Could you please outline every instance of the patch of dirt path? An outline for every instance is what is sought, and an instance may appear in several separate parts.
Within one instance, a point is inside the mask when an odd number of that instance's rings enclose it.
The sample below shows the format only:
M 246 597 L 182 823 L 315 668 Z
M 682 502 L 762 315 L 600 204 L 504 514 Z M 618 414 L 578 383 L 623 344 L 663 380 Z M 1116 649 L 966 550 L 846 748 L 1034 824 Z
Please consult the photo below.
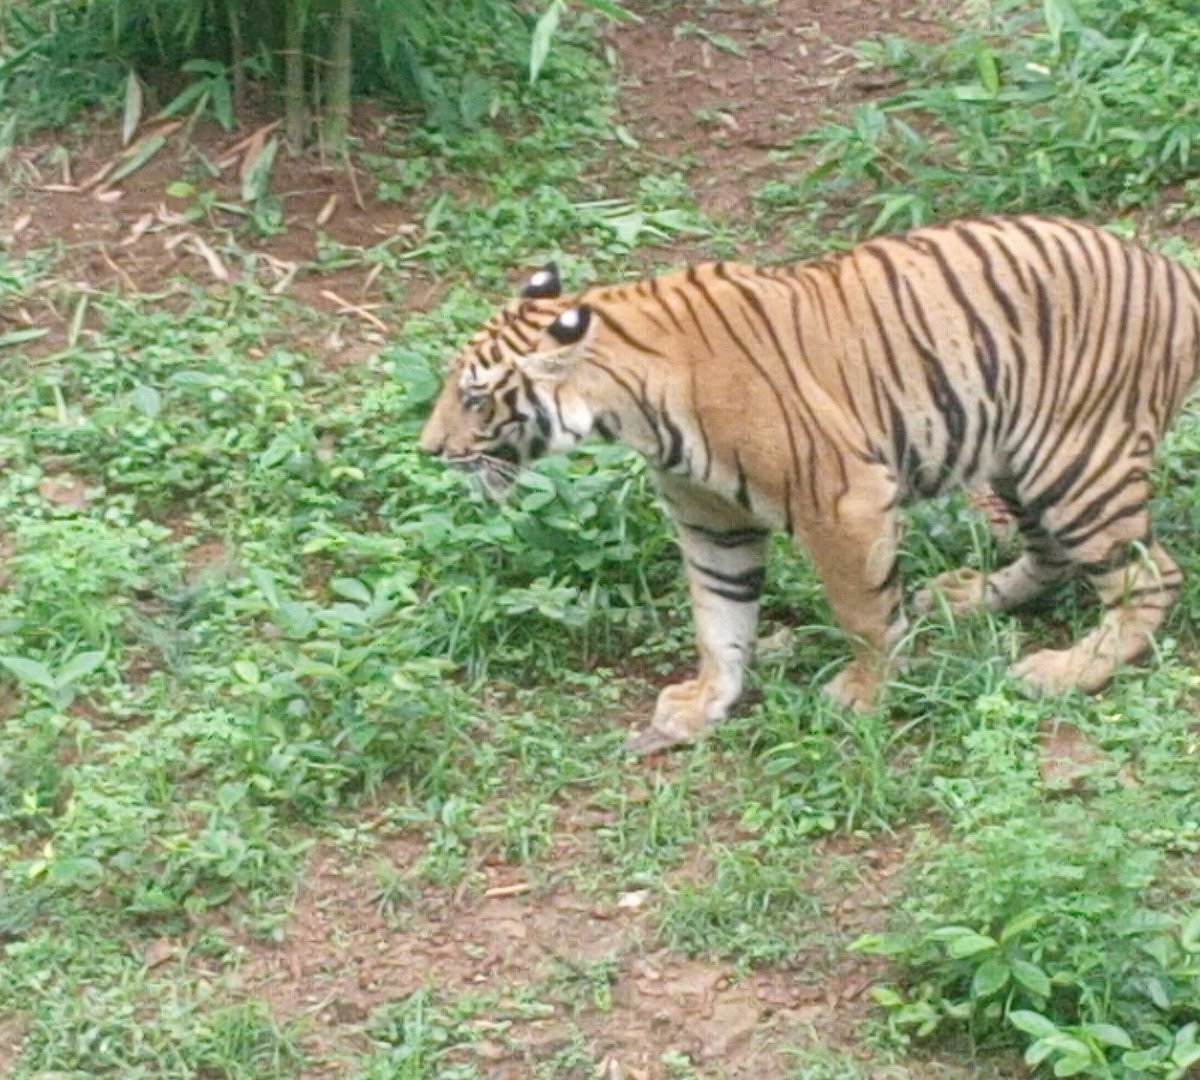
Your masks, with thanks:
M 846 110 L 853 104 L 894 92 L 897 87 L 859 69 L 852 47 L 865 38 L 893 33 L 924 41 L 942 37 L 950 6 L 931 0 L 779 0 L 775 3 L 720 3 L 707 7 L 680 3 L 658 14 L 639 6 L 647 20 L 642 25 L 623 24 L 611 32 L 626 74 L 620 109 L 624 125 L 653 153 L 687 169 L 702 207 L 716 218 L 743 218 L 750 212 L 752 192 L 772 175 L 796 171 L 800 165 L 771 163 L 769 153 L 817 126 L 833 106 Z
M 271 173 L 270 199 L 257 206 L 243 198 L 243 174 L 279 126 L 265 117 L 247 117 L 241 129 L 228 134 L 210 122 L 189 130 L 148 123 L 128 149 L 122 147 L 119 121 L 96 116 L 85 139 L 56 132 L 13 151 L 6 165 L 8 203 L 0 209 L 0 248 L 22 256 L 41 250 L 54 250 L 53 273 L 0 307 L 0 330 L 38 328 L 48 333 L 27 350 L 33 356 L 65 348 L 71 319 L 81 300 L 100 293 L 157 294 L 186 291 L 188 282 L 215 290 L 251 278 L 323 316 L 322 340 L 310 341 L 311 328 L 298 321 L 293 331 L 335 367 L 362 361 L 378 349 L 399 310 L 425 310 L 434 304 L 443 287 L 411 267 L 382 273 L 382 265 L 364 254 L 375 248 L 400 251 L 415 244 L 420 229 L 415 206 L 380 198 L 375 179 L 364 165 L 324 160 L 315 151 L 293 158 L 280 149 Z M 361 103 L 356 109 L 354 136 L 364 155 L 397 159 L 393 138 L 395 119 Z M 139 169 L 110 181 L 140 142 L 165 130 L 165 143 Z M 318 256 L 340 246 L 340 257 L 322 262 Z
M 18 1062 L 27 1026 L 27 1020 L 16 1016 L 0 1017 L 0 1078 L 9 1076 Z
M 832 891 L 815 945 L 801 946 L 790 964 L 760 969 L 739 980 L 730 965 L 687 958 L 658 946 L 655 927 L 661 896 L 633 893 L 605 904 L 568 886 L 570 865 L 536 868 L 536 880 L 520 868 L 501 864 L 485 867 L 484 885 L 470 897 L 427 888 L 388 907 L 383 901 L 376 867 L 383 862 L 394 875 L 410 870 L 423 851 L 418 840 L 386 840 L 369 860 L 356 863 L 332 846 L 314 852 L 281 945 L 245 940 L 238 980 L 242 991 L 267 1001 L 280 1018 L 308 1017 L 308 1050 L 322 1063 L 305 1074 L 315 1080 L 344 1075 L 342 1070 L 366 1049 L 365 1023 L 373 1010 L 428 988 L 451 1001 L 471 993 L 500 995 L 500 1004 L 487 1008 L 476 1020 L 481 1037 L 456 1054 L 498 1080 L 522 1079 L 581 1039 L 594 1061 L 605 1063 L 606 1075 L 666 1080 L 664 1057 L 674 1053 L 722 1076 L 766 1080 L 792 1076 L 785 1047 L 820 1047 L 854 1054 L 856 1032 L 870 1003 L 866 992 L 880 973 L 878 961 L 832 949 L 829 943 L 881 927 L 903 850 L 899 845 L 856 849 L 843 840 L 829 846 L 830 859 L 861 855 L 863 872 L 852 897 L 844 895 L 844 882 Z M 824 892 L 830 883 L 806 880 L 797 886 Z M 812 927 L 797 927 L 797 942 L 813 941 Z

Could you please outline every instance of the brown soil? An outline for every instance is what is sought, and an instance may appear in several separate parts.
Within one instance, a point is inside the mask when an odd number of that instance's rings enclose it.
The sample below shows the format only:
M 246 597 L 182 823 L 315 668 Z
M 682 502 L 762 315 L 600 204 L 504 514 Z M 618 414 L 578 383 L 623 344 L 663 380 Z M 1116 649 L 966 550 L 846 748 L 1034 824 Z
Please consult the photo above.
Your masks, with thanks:
M 0 310 L 0 332 L 36 326 L 50 333 L 27 347 L 34 355 L 50 353 L 65 346 L 70 321 L 83 294 L 181 291 L 180 279 L 212 288 L 250 277 L 322 314 L 322 339 L 308 342 L 333 366 L 360 362 L 378 349 L 389 327 L 386 316 L 397 302 L 405 309 L 424 309 L 435 303 L 440 287 L 414 273 L 378 273 L 362 258 L 343 268 L 313 266 L 320 240 L 361 252 L 386 242 L 393 251 L 412 245 L 417 228 L 412 209 L 398 202 L 381 202 L 365 168 L 328 162 L 313 154 L 290 158 L 281 148 L 271 176 L 271 192 L 281 206 L 281 222 L 268 228 L 256 228 L 241 195 L 241 172 L 256 152 L 255 132 L 263 133 L 256 145 L 278 133 L 274 124 L 252 118 L 238 132 L 226 133 L 212 124 L 188 133 L 149 123 L 133 144 L 167 130 L 167 143 L 140 168 L 117 182 L 94 179 L 118 166 L 131 151 L 122 147 L 118 122 L 100 120 L 85 140 L 70 142 L 53 136 L 15 151 L 8 166 L 10 187 L 18 196 L 0 211 L 0 238 L 14 254 L 58 247 L 55 279 L 41 283 L 34 293 Z M 366 153 L 386 155 L 389 121 L 361 108 L 354 132 Z M 180 195 L 172 186 L 183 179 L 192 185 L 192 192 Z M 215 178 L 197 165 L 203 159 L 220 171 Z M 296 326 L 299 335 L 311 334 L 311 327 Z
M 582 1036 L 588 1051 L 614 1075 L 664 1079 L 663 1055 L 675 1050 L 705 1069 L 720 1065 L 726 1076 L 772 1080 L 790 1075 L 781 1047 L 821 1046 L 852 1053 L 878 967 L 874 960 L 841 953 L 832 961 L 827 943 L 798 953 L 790 963 L 737 978 L 729 965 L 686 958 L 657 946 L 655 926 L 660 896 L 635 890 L 598 903 L 565 883 L 570 864 L 538 870 L 536 878 L 505 864 L 485 867 L 484 880 L 469 896 L 428 889 L 388 907 L 377 870 L 381 862 L 395 875 L 410 869 L 424 849 L 416 841 L 396 839 L 382 843 L 368 864 L 355 864 L 333 847 L 320 848 L 312 857 L 282 944 L 273 947 L 247 940 L 239 988 L 269 1002 L 280 1018 L 307 1017 L 315 1033 L 308 1046 L 323 1063 L 306 1075 L 315 1078 L 342 1076 L 346 1063 L 363 1051 L 363 1026 L 373 1010 L 426 988 L 449 999 L 468 993 L 502 996 L 479 1023 L 479 1040 L 460 1052 L 492 1077 L 517 1080 Z M 851 852 L 863 869 L 852 895 L 821 881 L 798 881 L 798 887 L 831 893 L 828 908 L 819 921 L 826 940 L 844 940 L 881 926 L 902 848 L 860 845 Z M 846 859 L 843 844 L 830 846 L 830 859 Z M 593 992 L 606 995 L 606 1004 L 583 1004 Z M 516 1003 L 523 998 L 536 1004 L 524 1010 Z M 797 927 L 797 941 L 806 940 L 805 927 Z
M 27 1022 L 20 1018 L 7 1019 L 0 1017 L 0 1077 L 8 1076 L 19 1058 Z
M 623 25 L 612 33 L 627 74 L 620 108 L 624 122 L 648 150 L 687 170 L 703 207 L 718 218 L 735 219 L 749 213 L 751 193 L 771 175 L 796 175 L 798 164 L 772 164 L 768 152 L 793 141 L 839 109 L 843 115 L 855 103 L 877 97 L 895 87 L 859 69 L 852 46 L 871 35 L 896 34 L 923 40 L 939 37 L 948 6 L 932 0 L 849 0 L 836 4 L 815 0 L 780 0 L 775 4 L 722 3 L 697 11 L 693 5 L 679 4 L 637 26 Z

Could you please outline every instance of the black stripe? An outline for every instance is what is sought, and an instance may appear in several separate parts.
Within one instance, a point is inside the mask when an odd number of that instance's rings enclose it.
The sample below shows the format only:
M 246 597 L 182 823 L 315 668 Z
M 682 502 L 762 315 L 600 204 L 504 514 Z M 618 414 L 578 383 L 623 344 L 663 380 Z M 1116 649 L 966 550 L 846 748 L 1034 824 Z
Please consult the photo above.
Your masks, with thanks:
M 775 397 L 784 425 L 794 468 L 800 461 L 793 426 L 792 410 L 788 408 L 789 403 L 765 368 L 736 332 L 721 306 L 694 274 L 691 279 L 699 292 L 719 320 L 730 339 L 743 353 Z M 747 291 L 729 277 L 724 263 L 717 263 L 714 267 L 714 274 L 731 285 L 745 297 Z M 793 402 L 801 398 L 800 390 L 785 354 L 781 351 L 780 358 L 794 391 Z M 739 459 L 737 463 L 739 474 L 738 503 L 749 508 L 749 499 Z
M 757 603 L 759 598 L 758 594 L 747 594 L 719 587 L 704 584 L 701 586 L 711 593 L 733 602 L 746 604 Z
M 735 496 L 736 502 L 745 509 L 750 510 L 751 501 L 748 489 L 747 477 L 741 462 L 740 454 L 735 450 L 734 456 L 737 479 L 737 488 Z
M 559 384 L 554 386 L 553 395 L 555 410 L 559 426 L 563 431 L 577 440 L 581 440 L 585 437 L 586 433 L 573 429 L 566 424 L 563 412 L 563 408 L 560 395 L 562 387 Z
M 667 451 L 661 462 L 661 467 L 666 470 L 673 470 L 681 463 L 683 456 L 683 438 L 681 430 L 672 420 L 666 408 L 664 390 L 664 400 L 660 402 L 659 413 L 663 426 L 667 430 L 668 440 Z
M 882 593 L 894 587 L 898 584 L 900 575 L 899 560 L 894 558 L 885 577 L 881 583 L 873 588 L 876 593 Z
M 930 256 L 936 261 L 949 290 L 972 331 L 972 339 L 975 346 L 976 360 L 979 365 L 988 398 L 995 400 L 999 365 L 999 352 L 998 345 L 990 327 L 973 302 L 967 295 L 957 271 L 952 267 L 940 245 L 931 243 L 928 247 Z M 1005 296 L 1002 305 L 1013 312 L 1010 321 L 1016 316 L 1010 300 Z M 990 279 L 990 264 L 984 263 L 985 277 L 989 277 L 989 284 L 995 289 Z
M 1022 331 L 1021 322 L 1015 306 L 1008 295 L 1008 291 L 1000 285 L 995 273 L 995 268 L 992 257 L 977 235 L 975 229 L 969 226 L 958 225 L 953 227 L 953 232 L 977 255 L 983 270 L 985 279 L 994 298 L 1003 311 L 1011 328 L 1019 335 Z
M 680 289 L 678 293 L 688 311 L 698 333 L 711 355 L 716 356 L 717 352 L 708 336 L 703 323 L 686 289 Z M 693 286 L 699 288 L 694 267 L 690 267 L 686 273 L 687 280 Z
M 592 309 L 608 330 L 626 344 L 638 350 L 667 360 L 667 354 L 656 348 L 638 339 L 613 318 L 611 314 L 598 306 Z
M 951 386 L 942 363 L 933 348 L 933 339 L 919 298 L 910 282 L 902 277 L 889 255 L 878 244 L 872 250 L 884 269 L 900 321 L 912 346 L 923 360 L 926 385 L 934 405 L 945 423 L 946 447 L 939 469 L 939 477 L 934 492 L 940 489 L 941 483 L 954 473 L 966 431 L 966 415 L 961 402 Z M 919 327 L 914 328 L 905 312 L 902 298 L 906 293 Z
M 742 571 L 734 573 L 728 573 L 690 559 L 689 563 L 694 569 L 711 577 L 720 584 L 745 590 L 757 592 L 761 590 L 765 581 L 765 568 L 761 565 Z
M 591 359 L 591 363 L 611 378 L 633 401 L 642 415 L 655 438 L 657 445 L 657 452 L 656 457 L 661 458 L 663 451 L 662 439 L 656 423 L 653 411 L 625 379 L 599 360 Z
M 526 398 L 533 411 L 533 415 L 538 434 L 544 439 L 548 440 L 552 434 L 553 428 L 550 414 L 537 394 L 532 382 L 522 371 L 521 378 L 524 385 Z
M 609 442 L 617 441 L 620 422 L 619 417 L 614 414 L 600 414 L 593 420 L 593 429 L 602 440 Z M 618 425 L 615 429 L 611 424 L 610 420 Z
M 648 282 L 648 287 L 651 294 L 679 332 L 686 333 L 685 328 L 667 302 L 662 292 L 661 283 L 658 277 L 651 277 Z
M 747 528 L 722 530 L 694 523 L 679 521 L 680 526 L 701 535 L 719 547 L 724 548 L 734 548 L 764 540 L 769 534 L 769 530 L 758 528 Z

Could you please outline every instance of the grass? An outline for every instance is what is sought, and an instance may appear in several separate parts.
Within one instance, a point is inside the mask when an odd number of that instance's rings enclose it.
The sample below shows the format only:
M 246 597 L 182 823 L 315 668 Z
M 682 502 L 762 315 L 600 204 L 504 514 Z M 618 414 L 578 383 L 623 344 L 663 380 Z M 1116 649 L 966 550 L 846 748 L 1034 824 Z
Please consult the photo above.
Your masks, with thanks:
M 632 1024 L 627 992 L 636 960 L 699 965 L 746 981 L 764 969 L 795 985 L 838 984 L 857 952 L 880 956 L 872 1018 L 811 1041 L 792 1029 L 771 1060 L 781 1078 L 1011 1075 L 1016 1053 L 1048 1075 L 1182 1077 L 1192 1062 L 1200 1007 L 1194 860 L 1200 831 L 1194 710 L 1200 556 L 1195 550 L 1200 419 L 1185 417 L 1160 458 L 1159 531 L 1190 575 L 1152 665 L 1125 673 L 1102 697 L 1027 702 L 1003 670 L 1019 648 L 1074 632 L 1095 614 L 1079 590 L 1022 617 L 932 618 L 914 628 L 912 669 L 892 690 L 887 713 L 850 717 L 817 689 L 845 653 L 810 567 L 782 542 L 773 549 L 763 651 L 750 704 L 710 740 L 653 768 L 624 761 L 620 738 L 692 652 L 678 560 L 639 463 L 606 446 L 544 464 L 502 511 L 484 505 L 413 446 L 444 357 L 504 292 L 511 269 L 558 256 L 573 282 L 666 261 L 676 238 L 721 253 L 734 230 L 699 215 L 682 179 L 605 165 L 614 148 L 607 74 L 584 50 L 567 46 L 530 91 L 539 112 L 520 124 L 394 134 L 393 154 L 372 163 L 381 192 L 410 206 L 421 231 L 412 249 L 322 247 L 313 271 L 382 265 L 401 329 L 362 365 L 333 369 L 322 363 L 320 318 L 253 284 L 92 297 L 76 337 L 2 348 L 0 521 L 8 581 L 0 599 L 0 1031 L 21 1042 L 10 1075 L 319 1076 L 453 1080 L 489 1075 L 489 1053 L 521 1054 L 532 1077 L 596 1076 L 608 1057 L 597 1028 Z M 312 850 L 335 851 L 401 941 L 421 935 L 429 910 L 456 897 L 479 900 L 499 870 L 533 889 L 524 912 L 550 913 L 560 895 L 617 912 L 612 951 L 504 973 L 498 986 L 432 967 L 426 985 L 343 1020 L 272 1007 L 262 985 L 239 978 L 250 957 L 290 941 Z M 1000 557 L 959 502 L 915 511 L 903 570 L 914 583 L 961 561 Z M 0 299 L 9 311 L 43 294 L 70 313 L 80 298 L 56 251 L 0 261 Z M 1099 757 L 1081 784 L 1052 792 L 1041 776 L 1043 729 L 1067 721 L 1095 744 Z M 723 1063 L 699 1060 L 683 1028 L 648 1049 L 660 1076 L 718 1078 Z M 406 284 L 424 274 L 447 285 L 431 312 L 403 313 Z M 1003 69 L 1046 44 L 1042 32 L 994 48 Z M 838 913 L 863 892 L 882 906 L 865 927 Z M 975 145 L 953 125 L 921 162 Z M 1138 184 L 1148 198 L 1175 176 L 1150 162 Z M 409 864 L 389 861 L 387 843 L 400 837 L 420 852 Z M 1006 146 L 1036 137 L 1013 106 Z M 859 182 L 849 157 L 839 178 Z
M 774 180 L 757 192 L 760 205 L 770 216 L 797 210 L 800 220 L 836 220 L 840 231 L 874 232 L 962 214 L 1045 210 L 1095 216 L 1153 204 L 1166 186 L 1183 185 L 1181 206 L 1194 206 L 1193 176 L 1200 129 L 1191 76 L 1200 57 L 1200 39 L 1190 6 L 1180 0 L 1004 1 L 973 6 L 944 39 L 931 44 L 890 37 L 862 43 L 861 65 L 901 88 L 890 97 L 858 104 L 850 117 L 841 116 L 800 137 L 793 151 L 812 156 L 814 167 L 795 180 Z

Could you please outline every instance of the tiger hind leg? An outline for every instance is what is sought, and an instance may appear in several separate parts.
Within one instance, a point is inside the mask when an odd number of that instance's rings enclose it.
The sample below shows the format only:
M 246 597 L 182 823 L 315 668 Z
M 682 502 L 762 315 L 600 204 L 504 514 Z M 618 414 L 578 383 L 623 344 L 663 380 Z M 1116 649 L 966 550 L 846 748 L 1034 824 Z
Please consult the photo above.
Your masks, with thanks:
M 1180 588 L 1183 573 L 1161 545 L 1153 542 L 1147 550 L 1131 551 L 1117 565 L 1088 572 L 1106 608 L 1100 624 L 1070 648 L 1059 650 L 1045 649 L 1026 656 L 1013 667 L 1013 674 L 1032 692 L 1039 694 L 1058 694 L 1075 688 L 1091 694 L 1105 686 L 1120 665 L 1136 659 L 1148 650 Z
M 1068 576 L 1073 570 L 1071 561 L 1035 519 L 1018 511 L 1016 522 L 1025 550 L 1012 564 L 989 573 L 964 566 L 942 574 L 914 595 L 913 604 L 918 612 L 928 614 L 936 608 L 940 598 L 955 615 L 979 611 L 1003 612 L 1028 603 L 1044 592 L 1052 584 Z
M 1054 548 L 1085 574 L 1094 585 L 1105 608 L 1100 624 L 1069 648 L 1040 650 L 1021 659 L 1012 671 L 1033 694 L 1054 694 L 1076 689 L 1091 693 L 1105 686 L 1120 665 L 1138 658 L 1148 650 L 1182 584 L 1182 572 L 1164 548 L 1150 538 L 1148 454 L 1142 451 L 1114 463 L 1107 475 L 1093 478 L 1087 492 L 1071 492 L 1042 511 L 1038 527 Z M 1037 498 L 1025 496 L 1025 505 L 1037 506 Z M 1114 476 L 1125 478 L 1107 487 L 1105 481 Z
M 1069 568 L 1046 562 L 1027 551 L 1005 568 L 989 573 L 964 566 L 939 575 L 926 587 L 914 594 L 913 605 L 918 612 L 927 614 L 935 610 L 940 598 L 955 615 L 979 611 L 1002 612 L 1028 603 L 1069 572 Z

